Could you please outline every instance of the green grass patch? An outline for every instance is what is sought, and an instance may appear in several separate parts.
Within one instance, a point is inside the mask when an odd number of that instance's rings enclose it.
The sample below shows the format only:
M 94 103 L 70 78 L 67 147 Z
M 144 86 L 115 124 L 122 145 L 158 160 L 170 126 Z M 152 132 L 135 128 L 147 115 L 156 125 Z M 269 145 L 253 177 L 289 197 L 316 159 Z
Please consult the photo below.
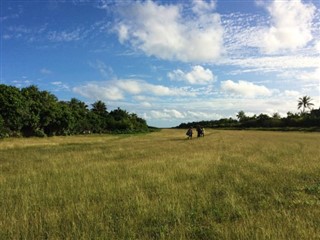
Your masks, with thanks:
M 317 239 L 320 234 L 320 151 L 319 147 L 320 135 L 316 133 L 292 132 L 226 131 L 206 129 L 206 137 L 187 141 L 184 130 L 166 130 L 148 134 L 130 135 L 94 135 L 63 137 L 18 139 L 4 139 L 0 141 L 0 239 Z

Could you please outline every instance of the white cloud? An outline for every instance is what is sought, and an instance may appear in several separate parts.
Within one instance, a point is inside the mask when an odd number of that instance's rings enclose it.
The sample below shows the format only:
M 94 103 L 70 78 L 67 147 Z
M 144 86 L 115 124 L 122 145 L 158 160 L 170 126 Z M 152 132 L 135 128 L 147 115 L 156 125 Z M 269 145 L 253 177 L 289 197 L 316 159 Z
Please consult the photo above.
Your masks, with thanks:
M 220 15 L 208 11 L 212 3 L 199 2 L 193 7 L 202 12 L 206 10 L 205 14 L 187 18 L 182 15 L 183 10 L 181 5 L 161 5 L 149 0 L 143 2 L 134 2 L 124 8 L 123 5 L 119 12 L 121 19 L 115 27 L 121 43 L 128 42 L 134 47 L 140 50 L 150 56 L 155 56 L 162 59 L 169 60 L 178 60 L 186 62 L 206 62 L 211 61 L 219 57 L 222 51 L 223 36 L 223 29 L 220 22 Z
M 137 100 L 142 97 L 138 94 L 144 94 L 151 97 L 155 96 L 160 97 L 193 97 L 197 96 L 197 92 L 190 91 L 186 88 L 180 88 L 172 87 L 172 88 L 160 85 L 151 84 L 141 80 L 133 80 L 130 79 L 126 80 L 118 80 L 110 81 L 102 83 L 97 83 L 93 82 L 85 85 L 73 88 L 73 91 L 85 97 L 90 99 L 113 100 L 120 100 L 125 99 L 125 95 L 128 94 L 136 97 Z
M 301 95 L 300 92 L 292 90 L 285 90 L 284 93 L 285 96 L 290 97 L 296 97 L 300 95 Z
M 74 86 L 73 91 L 89 99 L 104 100 L 119 100 L 124 99 L 124 97 L 123 93 L 119 88 L 112 86 L 107 86 L 103 87 L 96 84 L 89 83 L 89 84 L 83 86 L 75 87 Z
M 150 95 L 159 96 L 187 96 L 192 97 L 196 96 L 196 93 L 188 90 L 184 88 L 175 88 L 177 87 L 170 88 L 165 86 L 152 84 L 139 80 L 132 80 L 128 79 L 130 80 L 118 80 L 114 82 L 114 85 L 126 92 L 130 93 L 135 95 L 143 93 Z
M 215 9 L 216 5 L 216 2 L 211 0 L 207 1 L 203 0 L 193 0 L 193 6 L 192 8 L 193 12 L 199 15 L 206 13 L 210 13 L 211 11 Z
M 173 71 L 168 73 L 168 77 L 172 80 L 185 81 L 188 83 L 193 84 L 198 84 L 203 85 L 211 83 L 215 80 L 215 78 L 211 70 L 209 69 L 205 69 L 201 66 L 197 65 L 193 67 L 191 71 L 186 73 L 179 69 Z
M 153 110 L 149 112 L 144 114 L 145 115 L 147 119 L 162 119 L 171 120 L 176 119 L 180 121 L 193 121 L 218 119 L 223 117 L 222 115 L 215 113 L 211 112 L 197 111 L 180 111 L 173 108 L 168 109 L 164 108 L 166 109 L 157 110 Z
M 68 90 L 68 91 L 70 90 L 68 85 L 63 83 L 60 81 L 54 81 L 56 82 L 51 82 L 51 84 L 55 86 L 55 91 Z
M 316 81 L 320 84 L 320 67 L 318 68 L 313 71 L 307 71 L 301 72 L 296 75 L 296 78 L 301 79 L 299 80 L 307 81 L 311 82 Z
M 267 47 L 264 43 L 264 38 L 269 31 L 266 27 L 266 23 L 270 21 L 266 16 L 260 14 L 234 13 L 226 14 L 221 16 L 223 26 L 225 30 L 224 39 L 224 43 L 227 54 L 224 58 L 219 59 L 214 62 L 220 65 L 230 65 L 239 67 L 235 70 L 232 70 L 228 73 L 235 75 L 246 73 L 256 73 L 260 75 L 265 73 L 276 72 L 281 75 L 288 71 L 292 72 L 315 68 L 319 68 L 320 58 L 318 51 L 320 47 L 318 44 L 320 34 L 319 29 L 320 12 L 317 10 L 314 15 L 312 22 L 308 22 L 308 29 L 303 29 L 313 35 L 311 40 L 307 42 L 303 46 L 288 48 L 288 43 L 284 38 L 279 49 L 275 50 L 276 55 L 269 56 L 263 53 L 272 53 L 267 51 Z M 301 35 L 293 37 L 292 41 L 300 41 L 305 35 Z M 265 1 L 260 1 L 260 5 L 266 7 L 272 6 Z M 288 10 L 289 18 L 293 21 L 291 17 L 292 13 L 295 9 L 293 8 Z M 308 6 L 312 9 L 311 5 L 303 5 L 299 0 L 295 5 Z M 294 25 L 299 29 L 304 23 L 300 22 Z M 277 1 L 289 6 L 288 1 Z M 275 20 L 272 19 L 270 26 L 274 25 Z M 286 18 L 287 16 L 284 12 L 282 17 Z M 288 34 L 288 38 L 295 35 Z M 266 51 L 259 51 L 262 49 Z M 286 50 L 292 50 L 291 52 Z
M 152 110 L 148 115 L 147 113 L 148 118 L 161 119 L 172 119 L 170 118 L 182 119 L 184 118 L 184 114 L 183 114 L 177 110 L 173 109 L 165 109 L 160 111 L 158 110 Z
M 145 102 L 156 101 L 157 98 L 151 96 L 137 95 L 133 97 L 135 98 L 134 99 L 141 102 Z
M 194 111 L 187 111 L 186 114 L 186 118 L 190 119 L 190 121 L 201 120 L 207 120 L 220 119 L 224 117 L 220 114 L 219 114 L 212 112 Z
M 227 64 L 251 69 L 251 71 L 262 71 L 260 72 L 281 71 L 291 69 L 315 68 L 319 67 L 320 57 L 314 57 L 299 55 L 290 55 L 286 56 L 262 57 L 253 57 L 241 58 L 227 59 L 221 60 L 217 63 L 221 65 Z
M 131 94 L 137 95 L 138 94 L 142 93 L 143 89 L 143 84 L 145 84 L 140 81 L 136 80 L 120 80 L 116 81 L 115 85 L 121 89 Z
M 152 107 L 152 104 L 148 102 L 141 102 L 141 104 L 143 107 L 148 108 Z
M 61 81 L 57 81 L 55 82 L 51 82 L 52 85 L 61 85 L 63 83 Z
M 320 84 L 320 66 L 317 68 L 312 68 L 297 70 L 290 70 L 282 71 L 278 76 L 284 79 L 293 80 L 291 79 L 297 80 L 301 80 L 304 84 L 309 83 L 316 83 Z
M 123 44 L 125 41 L 126 40 L 128 39 L 129 31 L 127 26 L 123 24 L 120 24 L 118 27 L 118 34 L 120 43 Z
M 228 55 L 238 56 L 242 57 L 250 51 L 252 54 L 252 49 L 256 49 L 260 47 L 263 37 L 264 29 L 260 25 L 264 24 L 265 20 L 262 16 L 258 15 L 247 14 L 241 13 L 233 13 L 222 16 L 222 23 L 224 27 L 224 45 Z
M 230 80 L 226 80 L 228 81 L 222 81 L 221 84 L 221 90 L 232 95 L 239 95 L 245 97 L 253 98 L 259 96 L 270 96 L 272 95 L 272 91 L 271 91 L 267 88 L 264 86 L 256 85 L 250 82 L 244 81 L 240 81 L 237 83 Z
M 300 1 L 302 0 L 286 0 L 278 1 L 274 0 L 267 8 L 268 11 L 271 17 L 271 22 L 272 24 L 269 29 L 265 31 L 263 40 L 263 50 L 267 53 L 276 53 L 280 50 L 295 50 L 298 48 L 304 47 L 307 43 L 313 39 L 312 32 L 312 21 L 315 13 L 315 9 L 314 5 L 310 4 L 305 4 Z
M 170 116 L 176 118 L 180 118 L 178 119 L 184 118 L 184 114 L 174 109 L 169 109 L 171 110 L 165 109 L 164 112 L 168 114 Z

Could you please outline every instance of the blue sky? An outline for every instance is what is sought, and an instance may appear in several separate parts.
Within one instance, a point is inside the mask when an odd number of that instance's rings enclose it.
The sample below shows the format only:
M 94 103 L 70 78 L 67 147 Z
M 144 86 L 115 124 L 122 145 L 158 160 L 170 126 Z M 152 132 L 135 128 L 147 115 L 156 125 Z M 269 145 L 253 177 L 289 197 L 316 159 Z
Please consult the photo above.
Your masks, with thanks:
M 78 0 L 33 0 L 27 1 L 1 0 L 1 62 L 0 83 L 24 88 L 33 84 L 56 95 L 61 100 L 69 100 L 74 97 L 89 104 L 99 99 L 105 102 L 109 111 L 119 107 L 135 113 L 146 119 L 149 125 L 161 127 L 175 126 L 183 122 L 218 119 L 226 117 L 234 117 L 241 109 L 249 115 L 264 113 L 271 115 L 276 112 L 285 117 L 288 111 L 297 112 L 297 99 L 305 95 L 311 96 L 317 109 L 320 104 L 320 1 L 316 0 L 303 1 L 299 0 L 238 0 L 150 1 Z

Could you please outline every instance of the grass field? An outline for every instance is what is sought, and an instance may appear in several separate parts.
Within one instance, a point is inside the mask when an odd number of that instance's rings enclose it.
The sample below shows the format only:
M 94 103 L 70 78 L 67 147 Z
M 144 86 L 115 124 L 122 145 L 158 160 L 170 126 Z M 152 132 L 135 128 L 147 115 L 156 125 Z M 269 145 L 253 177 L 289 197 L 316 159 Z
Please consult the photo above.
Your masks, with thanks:
M 227 131 L 207 130 L 205 138 L 186 140 L 184 130 L 164 130 L 150 134 L 136 135 L 93 135 L 81 136 L 0 140 L 0 239 L 300 239 L 320 239 L 320 133 L 237 131 Z

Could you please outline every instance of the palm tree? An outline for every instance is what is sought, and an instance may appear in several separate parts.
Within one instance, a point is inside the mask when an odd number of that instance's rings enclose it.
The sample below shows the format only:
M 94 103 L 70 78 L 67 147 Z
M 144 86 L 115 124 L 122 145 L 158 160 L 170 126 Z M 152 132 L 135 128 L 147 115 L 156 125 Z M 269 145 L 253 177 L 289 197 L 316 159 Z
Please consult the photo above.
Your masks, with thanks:
M 239 122 L 243 122 L 247 117 L 245 114 L 245 112 L 241 110 L 242 111 L 239 111 L 237 115 L 236 115 L 239 121 Z
M 306 108 L 311 109 L 311 105 L 312 106 L 315 104 L 311 103 L 311 98 L 308 96 L 302 96 L 304 97 L 299 98 L 298 104 L 298 108 L 299 110 L 302 106 L 302 113 L 305 113 L 305 110 Z

